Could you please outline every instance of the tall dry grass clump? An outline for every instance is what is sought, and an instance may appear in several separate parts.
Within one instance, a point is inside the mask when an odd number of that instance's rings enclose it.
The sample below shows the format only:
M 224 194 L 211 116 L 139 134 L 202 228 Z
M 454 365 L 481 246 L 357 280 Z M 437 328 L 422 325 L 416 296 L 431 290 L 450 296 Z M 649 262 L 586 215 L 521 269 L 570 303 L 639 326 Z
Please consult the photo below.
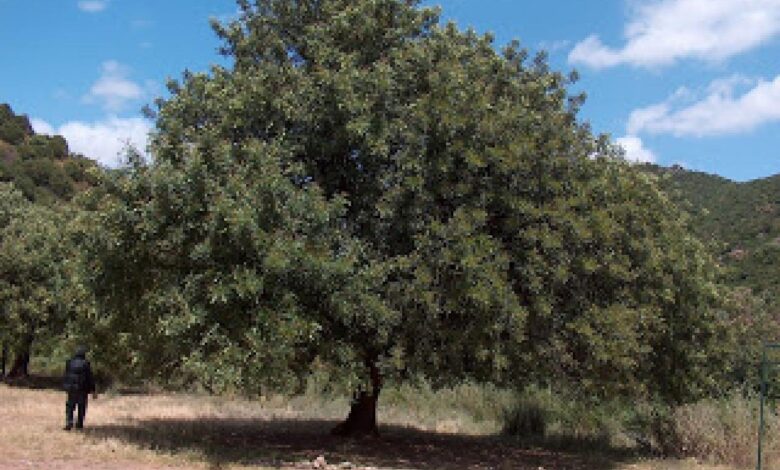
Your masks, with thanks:
M 743 468 L 750 468 L 756 465 L 758 427 L 759 419 L 759 401 L 756 396 L 736 393 L 722 399 L 705 400 L 692 404 L 681 406 L 671 411 L 664 430 L 659 436 L 662 440 L 661 444 L 666 451 L 677 456 L 692 457 L 709 462 L 730 464 Z M 780 422 L 775 404 L 769 403 L 765 409 L 764 468 L 776 468 L 780 466 Z

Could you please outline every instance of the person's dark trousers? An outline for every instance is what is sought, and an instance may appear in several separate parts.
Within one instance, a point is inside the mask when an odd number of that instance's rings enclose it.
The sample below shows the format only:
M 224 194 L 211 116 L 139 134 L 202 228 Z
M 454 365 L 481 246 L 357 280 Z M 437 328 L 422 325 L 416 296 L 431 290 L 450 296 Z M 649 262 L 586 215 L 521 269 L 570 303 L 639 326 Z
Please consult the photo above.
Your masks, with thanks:
M 77 409 L 77 415 L 76 428 L 82 428 L 83 425 L 88 403 L 88 393 L 84 392 L 68 392 L 66 406 L 66 429 L 69 429 L 73 427 L 73 419 L 74 409 Z

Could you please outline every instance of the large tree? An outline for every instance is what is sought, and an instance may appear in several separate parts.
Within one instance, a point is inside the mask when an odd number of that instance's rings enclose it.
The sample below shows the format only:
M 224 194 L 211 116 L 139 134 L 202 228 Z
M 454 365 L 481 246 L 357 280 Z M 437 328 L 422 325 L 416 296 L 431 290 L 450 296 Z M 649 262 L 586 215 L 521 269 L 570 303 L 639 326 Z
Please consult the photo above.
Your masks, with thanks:
M 568 79 L 548 69 L 543 54 L 530 61 L 516 43 L 497 53 L 492 38 L 439 23 L 437 10 L 417 8 L 415 0 L 240 0 L 241 18 L 214 26 L 233 65 L 169 83 L 170 99 L 158 100 L 150 166 L 137 164 L 115 178 L 89 243 L 91 280 L 108 323 L 122 333 L 111 345 L 131 351 L 133 368 L 198 382 L 216 390 L 227 387 L 255 391 L 303 376 L 315 362 L 364 376 L 349 417 L 337 430 L 346 434 L 376 432 L 375 410 L 383 379 L 425 374 L 439 384 L 470 378 L 501 383 L 576 383 L 595 393 L 641 393 L 676 400 L 691 398 L 711 377 L 707 356 L 718 333 L 710 261 L 685 229 L 685 221 L 652 181 L 626 165 L 604 137 L 595 137 L 575 116 L 582 98 L 567 93 Z

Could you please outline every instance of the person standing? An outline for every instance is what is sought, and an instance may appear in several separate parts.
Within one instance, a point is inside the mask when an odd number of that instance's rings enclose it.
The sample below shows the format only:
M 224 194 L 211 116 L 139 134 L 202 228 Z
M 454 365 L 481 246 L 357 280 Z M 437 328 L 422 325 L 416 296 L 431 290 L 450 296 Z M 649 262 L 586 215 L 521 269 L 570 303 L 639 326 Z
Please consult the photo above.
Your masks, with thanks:
M 65 372 L 63 382 L 64 389 L 67 393 L 66 410 L 66 424 L 64 430 L 68 431 L 73 428 L 73 418 L 74 410 L 77 410 L 76 430 L 83 428 L 88 402 L 88 395 L 92 392 L 93 398 L 97 398 L 95 383 L 90 364 L 86 357 L 87 349 L 82 346 L 77 348 L 76 352 L 72 358 L 66 361 Z

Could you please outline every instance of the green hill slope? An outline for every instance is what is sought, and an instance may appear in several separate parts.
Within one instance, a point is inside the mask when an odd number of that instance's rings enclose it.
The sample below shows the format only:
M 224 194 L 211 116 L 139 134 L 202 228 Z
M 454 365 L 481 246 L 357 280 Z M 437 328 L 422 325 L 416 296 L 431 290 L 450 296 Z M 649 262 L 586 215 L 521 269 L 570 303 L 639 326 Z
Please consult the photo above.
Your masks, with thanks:
M 780 304 L 780 175 L 742 183 L 738 183 L 715 175 L 685 170 L 678 167 L 664 168 L 652 165 L 645 165 L 646 170 L 658 175 L 661 185 L 679 205 L 686 207 L 692 216 L 692 228 L 699 237 L 710 245 L 713 252 L 726 268 L 726 280 L 731 285 L 749 287 L 775 304 Z
M 70 152 L 66 140 L 61 136 L 36 135 L 26 115 L 16 115 L 8 104 L 0 104 L 0 181 L 10 181 L 32 201 L 46 204 L 69 199 L 78 191 L 94 184 L 89 169 L 96 167 L 96 163 L 88 158 Z

